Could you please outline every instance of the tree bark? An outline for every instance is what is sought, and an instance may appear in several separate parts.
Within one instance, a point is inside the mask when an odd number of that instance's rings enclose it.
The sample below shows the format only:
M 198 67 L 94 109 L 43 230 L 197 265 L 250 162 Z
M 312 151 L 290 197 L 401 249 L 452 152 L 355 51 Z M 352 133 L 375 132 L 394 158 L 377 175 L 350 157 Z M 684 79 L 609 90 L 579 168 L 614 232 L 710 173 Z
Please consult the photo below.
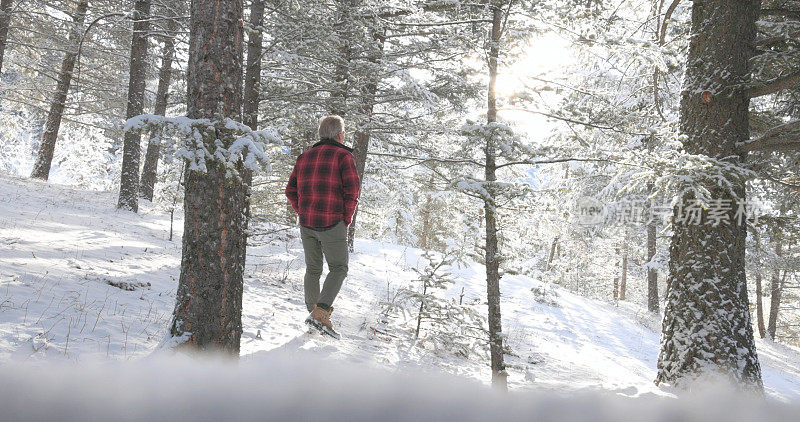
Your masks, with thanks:
M 365 166 L 370 142 L 371 134 L 368 128 L 363 128 L 355 134 L 354 150 L 353 152 L 355 159 L 356 167 L 362 186 L 365 178 Z M 375 98 L 379 81 L 378 78 L 379 73 L 377 69 L 369 73 L 370 78 L 365 87 L 361 97 L 361 105 L 360 112 L 366 124 L 371 118 L 373 113 L 375 102 Z M 369 53 L 368 60 L 373 66 L 377 67 L 383 57 L 385 37 L 385 30 L 373 32 L 373 39 L 375 43 L 375 48 Z M 359 211 L 356 209 L 352 218 L 351 223 L 348 228 L 348 247 L 353 252 L 357 216 Z
M 290 148 L 291 156 L 295 158 L 302 154 L 306 147 L 312 145 L 317 137 L 317 128 L 315 127 L 301 132 L 293 143 Z M 298 223 L 298 215 L 290 203 L 286 200 L 286 221 L 288 225 L 293 226 Z
M 250 14 L 251 31 L 248 35 L 247 50 L 247 61 L 245 75 L 243 98 L 243 123 L 253 130 L 257 130 L 260 92 L 261 66 L 262 43 L 263 35 L 262 29 L 265 5 L 263 0 L 252 0 Z M 243 181 L 245 185 L 245 226 L 249 225 L 251 213 L 252 172 L 248 169 L 243 169 Z M 246 243 L 248 232 L 246 226 L 244 243 Z
M 756 302 L 757 322 L 757 326 L 760 338 L 765 338 L 766 334 L 765 329 L 763 311 L 763 304 L 762 281 L 761 273 L 757 271 L 755 275 L 756 291 Z
M 628 259 L 627 252 L 627 247 L 625 247 L 625 251 L 622 257 L 622 271 L 620 285 L 620 300 L 625 300 L 626 298 L 627 270 Z
M 782 281 L 780 277 L 780 267 L 776 267 L 773 271 L 770 286 L 770 309 L 767 329 L 767 333 L 770 339 L 775 340 L 777 321 L 780 306 L 782 291 Z M 775 255 L 782 258 L 782 250 L 783 236 L 780 228 L 776 228 L 775 233 L 776 237 L 775 242 Z M 781 209 L 781 216 L 783 213 L 783 209 Z
M 429 192 L 426 196 L 425 204 L 422 211 L 423 219 L 423 225 L 419 243 L 419 247 L 423 250 L 428 250 L 431 236 L 432 236 L 431 229 L 431 208 L 433 204 L 433 196 L 430 192 L 434 190 L 434 176 L 432 173 L 427 184 L 427 188 Z
M 352 13 L 355 9 L 357 5 L 357 0 L 335 0 L 336 7 L 337 21 L 343 23 L 336 28 L 337 37 L 340 43 L 338 59 L 334 64 L 335 68 L 334 79 L 331 89 L 330 98 L 330 104 L 329 108 L 332 114 L 345 118 L 349 117 L 347 104 L 349 91 L 351 83 L 351 75 L 350 68 L 353 55 L 351 44 L 353 43 L 356 31 L 353 27 L 353 22 Z
M 754 240 L 756 253 L 757 257 L 756 264 L 757 267 L 755 272 L 756 304 L 757 326 L 760 338 L 765 338 L 766 334 L 765 326 L 764 322 L 763 303 L 762 274 L 761 276 L 761 247 L 760 236 L 756 227 L 753 227 Z
M 621 256 L 619 248 L 615 248 L 615 267 L 614 274 L 615 276 L 613 280 L 613 298 L 615 302 L 619 300 L 619 293 L 620 257 Z M 576 282 L 576 292 L 578 287 Z
M 129 73 L 128 96 L 126 111 L 126 119 L 130 119 L 143 113 L 144 94 L 146 80 L 149 19 L 151 0 L 136 0 L 134 4 L 133 28 L 131 44 Z M 131 130 L 124 133 L 123 154 L 119 198 L 117 208 L 138 212 L 138 199 L 141 131 Z
M 155 115 L 165 116 L 168 103 L 169 93 L 169 86 L 171 82 L 172 70 L 172 63 L 175 55 L 174 32 L 178 29 L 176 19 L 170 19 L 168 25 L 169 34 L 164 39 L 164 43 L 162 51 L 162 61 L 160 69 L 154 111 Z M 141 179 L 139 193 L 140 197 L 152 201 L 153 199 L 155 181 L 157 176 L 158 164 L 160 153 L 160 140 L 159 138 L 160 130 L 157 129 L 151 133 L 147 146 Z
M 559 236 L 555 236 L 552 241 L 550 250 L 546 267 L 546 271 L 549 271 L 552 265 L 555 256 L 556 250 L 558 244 Z
M 647 274 L 647 289 L 648 293 L 647 302 L 649 311 L 655 313 L 659 313 L 659 299 L 658 294 L 657 271 L 653 268 L 648 267 Z M 656 234 L 657 230 L 655 218 L 651 218 L 647 226 L 647 253 L 648 263 L 651 264 L 656 254 Z
M 41 142 L 36 161 L 30 178 L 48 179 L 59 129 L 63 115 L 66 101 L 71 82 L 79 48 L 79 44 L 82 36 L 82 28 L 88 9 L 88 0 L 83 0 L 78 3 L 73 20 L 74 24 L 69 36 L 69 46 L 62 62 L 55 93 L 46 120 L 45 129 L 42 135 Z
M 247 63 L 245 76 L 243 112 L 243 122 L 253 130 L 257 130 L 259 99 L 260 88 L 262 43 L 263 35 L 262 30 L 265 6 L 263 0 L 253 0 L 250 11 L 250 24 L 252 28 L 248 35 L 247 52 Z
M 246 186 L 241 177 L 230 173 L 223 163 L 214 159 L 206 159 L 206 172 L 186 168 L 184 208 L 185 218 L 181 271 L 170 333 L 179 346 L 199 350 L 215 350 L 238 356 L 242 329 L 241 320 L 243 277 L 246 252 Z M 243 32 L 241 24 L 243 17 L 242 0 L 193 0 L 190 15 L 189 59 L 187 69 L 187 109 L 189 119 L 210 119 L 214 125 L 204 139 L 205 148 L 214 151 L 216 141 L 228 149 L 237 137 L 225 129 L 225 118 L 241 120 L 242 92 Z M 242 175 L 243 164 L 240 160 L 235 166 Z
M 10 23 L 13 0 L 1 0 L 0 3 L 0 73 L 2 73 L 3 58 L 7 42 L 7 36 Z
M 697 379 L 723 377 L 740 384 L 745 388 L 763 392 L 760 364 L 757 357 L 750 318 L 745 271 L 745 252 L 746 222 L 736 216 L 738 201 L 745 201 L 745 181 L 743 176 L 731 172 L 725 175 L 730 185 L 719 183 L 718 178 L 698 173 L 693 183 L 708 189 L 711 199 L 729 201 L 731 210 L 724 215 L 728 218 L 713 226 L 705 211 L 698 223 L 681 218 L 681 208 L 677 206 L 673 213 L 673 235 L 671 239 L 668 284 L 656 383 L 668 383 L 680 388 L 689 388 Z M 749 64 L 756 33 L 755 23 L 760 7 L 760 1 L 707 0 L 693 3 L 691 31 L 686 71 L 680 106 L 680 130 L 684 138 L 683 147 L 688 154 L 706 155 L 714 159 L 728 159 L 735 166 L 742 166 L 746 154 L 737 152 L 736 143 L 749 139 L 749 100 L 742 82 L 749 80 L 751 72 Z M 682 196 L 683 205 L 697 198 L 688 188 Z
M 492 385 L 503 390 L 507 390 L 507 375 L 504 362 L 503 341 L 500 301 L 500 282 L 496 220 L 496 208 L 493 185 L 496 180 L 496 147 L 491 136 L 486 138 L 485 155 L 486 161 L 485 170 L 486 190 L 488 194 L 484 201 L 485 235 L 485 259 L 486 271 L 490 354 L 492 374 Z M 498 63 L 503 15 L 503 11 L 499 4 L 495 3 L 492 9 L 491 43 L 489 49 L 489 78 L 487 108 L 487 123 L 495 123 L 497 118 L 496 84 L 498 72 Z

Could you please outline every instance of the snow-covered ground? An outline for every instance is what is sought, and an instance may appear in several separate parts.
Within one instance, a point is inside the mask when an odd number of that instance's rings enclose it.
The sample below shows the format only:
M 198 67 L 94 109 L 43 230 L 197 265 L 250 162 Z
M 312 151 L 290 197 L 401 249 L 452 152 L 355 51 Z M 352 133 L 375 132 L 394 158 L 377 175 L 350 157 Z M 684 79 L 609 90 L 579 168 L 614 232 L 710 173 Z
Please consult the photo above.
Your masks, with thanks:
M 20 362 L 48 365 L 55 361 L 81 362 L 87 373 L 101 373 L 97 360 L 155 360 L 149 356 L 163 338 L 171 316 L 178 277 L 181 246 L 179 233 L 169 241 L 169 216 L 145 203 L 138 214 L 115 210 L 115 194 L 83 190 L 0 175 L 0 370 L 2 377 L 21 377 Z M 280 230 L 269 244 L 248 248 L 243 311 L 242 368 L 274 369 L 288 367 L 308 375 L 310 370 L 301 362 L 334 363 L 336 367 L 358 367 L 399 376 L 424 373 L 436 377 L 451 376 L 486 384 L 491 379 L 486 357 L 466 358 L 434 353 L 390 332 L 376 330 L 380 305 L 393 291 L 418 277 L 412 269 L 424 265 L 419 250 L 374 241 L 358 240 L 350 265 L 350 272 L 335 305 L 334 322 L 343 337 L 340 342 L 306 334 L 302 321 L 306 315 L 302 294 L 302 249 L 298 241 Z M 624 303 L 618 307 L 584 298 L 558 287 L 544 286 L 529 277 L 506 275 L 501 281 L 503 325 L 511 353 L 506 356 L 511 389 L 581 393 L 599 392 L 638 397 L 664 394 L 654 383 L 659 334 L 650 328 L 658 325 L 638 306 Z M 783 401 L 800 402 L 800 351 L 787 346 L 758 341 L 767 395 Z M 464 303 L 485 297 L 484 267 L 472 263 L 452 268 L 457 282 L 448 291 L 457 297 L 464 287 Z M 152 364 L 144 365 L 141 373 L 158 374 L 162 366 Z M 68 373 L 73 377 L 85 377 L 67 369 L 48 369 L 45 374 Z M 225 371 L 212 364 L 206 373 L 211 378 Z M 167 371 L 179 378 L 181 365 Z M 549 291 L 543 296 L 530 290 L 535 287 Z M 516 411 L 536 409 L 538 401 Z M 183 224 L 178 215 L 174 226 L 179 232 Z M 144 375 L 129 374 L 133 384 Z M 384 386 L 382 391 L 395 391 L 400 387 Z M 235 378 L 222 377 L 222 383 L 234 382 Z M 118 362 L 115 371 L 127 371 Z M 456 385 L 469 389 L 461 379 Z M 259 379 L 247 375 L 247 383 Z M 485 414 L 489 406 L 474 414 Z M 386 382 L 388 376 L 374 375 Z

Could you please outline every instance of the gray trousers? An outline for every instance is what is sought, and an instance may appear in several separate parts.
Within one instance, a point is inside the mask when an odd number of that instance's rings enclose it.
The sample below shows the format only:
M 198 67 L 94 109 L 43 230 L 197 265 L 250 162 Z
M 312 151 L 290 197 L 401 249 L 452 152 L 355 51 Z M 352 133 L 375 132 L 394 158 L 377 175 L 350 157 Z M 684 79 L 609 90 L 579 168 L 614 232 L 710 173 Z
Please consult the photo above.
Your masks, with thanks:
M 320 303 L 331 305 L 336 297 L 348 272 L 348 262 L 347 227 L 343 222 L 339 222 L 335 227 L 324 231 L 315 231 L 302 226 L 300 228 L 302 244 L 304 249 L 306 268 L 304 280 L 305 303 L 310 312 L 315 304 Z M 320 279 L 323 267 L 323 254 L 329 270 L 320 293 Z

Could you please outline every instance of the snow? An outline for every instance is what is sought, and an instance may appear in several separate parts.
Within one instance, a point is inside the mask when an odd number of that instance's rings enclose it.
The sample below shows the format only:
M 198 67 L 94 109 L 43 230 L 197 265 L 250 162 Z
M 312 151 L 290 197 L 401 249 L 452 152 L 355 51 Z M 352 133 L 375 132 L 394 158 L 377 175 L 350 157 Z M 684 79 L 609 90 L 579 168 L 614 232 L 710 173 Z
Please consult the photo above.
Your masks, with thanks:
M 184 358 L 152 358 L 131 363 L 94 363 L 80 367 L 49 365 L 37 368 L 1 367 L 0 402 L 4 420 L 26 421 L 145 420 L 262 421 L 319 420 L 342 421 L 417 421 L 431 420 L 478 421 L 496 420 L 585 421 L 698 421 L 721 420 L 733 422 L 758 420 L 781 421 L 795 420 L 800 413 L 799 406 L 759 400 L 716 390 L 701 391 L 682 401 L 653 397 L 633 399 L 607 393 L 581 393 L 566 397 L 547 392 L 502 394 L 477 384 L 417 371 L 395 374 L 345 363 L 295 358 L 262 352 L 254 359 L 248 359 L 238 365 L 215 361 L 198 363 Z
M 511 352 L 506 357 L 512 396 L 482 401 L 467 400 L 473 394 L 489 395 L 484 386 L 491 379 L 487 356 L 459 357 L 431 352 L 396 332 L 377 327 L 381 302 L 418 277 L 413 268 L 424 268 L 423 251 L 383 242 L 357 239 L 348 277 L 334 305 L 333 321 L 342 338 L 340 342 L 303 334 L 306 313 L 302 295 L 303 250 L 297 239 L 273 241 L 249 248 L 245 278 L 241 364 L 233 369 L 222 363 L 194 364 L 152 353 L 163 339 L 171 317 L 179 273 L 182 215 L 176 214 L 176 239 L 169 242 L 169 214 L 144 201 L 139 214 L 115 210 L 116 193 L 79 190 L 55 184 L 0 175 L 0 378 L 7 380 L 0 388 L 0 407 L 23 419 L 48 419 L 48 412 L 65 411 L 64 420 L 81 408 L 103 420 L 116 407 L 132 409 L 150 399 L 156 404 L 126 417 L 149 414 L 164 418 L 193 398 L 205 409 L 219 408 L 232 393 L 244 419 L 260 414 L 291 415 L 320 381 L 326 399 L 305 409 L 305 418 L 325 411 L 324 402 L 354 412 L 354 420 L 399 411 L 397 421 L 419 416 L 425 404 L 444 405 L 450 416 L 476 421 L 500 406 L 508 406 L 508 416 L 537 414 L 545 409 L 556 419 L 582 420 L 561 398 L 565 394 L 638 397 L 644 401 L 673 394 L 654 385 L 660 326 L 640 305 L 622 302 L 618 305 L 586 299 L 565 289 L 519 275 L 506 275 L 501 279 L 503 330 Z M 790 402 L 800 402 L 800 352 L 795 348 L 766 341 L 757 342 L 768 398 Z M 449 297 L 458 297 L 464 287 L 464 304 L 476 301 L 485 313 L 485 268 L 471 261 L 449 269 L 456 282 L 447 289 Z M 722 397 L 725 407 L 712 411 L 735 416 L 744 402 Z M 627 401 L 602 401 L 609 414 L 599 413 L 596 420 L 619 413 Z M 399 397 L 388 402 L 344 399 L 355 390 L 373 397 Z M 696 419 L 705 409 L 689 402 L 676 410 Z M 324 367 L 338 377 L 348 374 L 341 387 L 327 377 L 313 375 Z M 441 388 L 418 380 L 430 376 L 453 387 Z M 783 407 L 769 407 L 761 410 L 781 415 Z M 23 403 L 13 399 L 31 393 L 33 398 Z M 109 404 L 89 408 L 89 394 L 93 402 Z M 20 415 L 24 405 L 37 411 Z M 217 387 L 224 387 L 222 396 L 212 394 Z M 420 407 L 404 408 L 403 403 L 415 403 Z M 47 397 L 49 406 L 35 405 Z M 290 383 L 293 376 L 308 382 Z M 586 407 L 599 404 L 587 398 Z M 197 382 L 214 378 L 214 384 Z

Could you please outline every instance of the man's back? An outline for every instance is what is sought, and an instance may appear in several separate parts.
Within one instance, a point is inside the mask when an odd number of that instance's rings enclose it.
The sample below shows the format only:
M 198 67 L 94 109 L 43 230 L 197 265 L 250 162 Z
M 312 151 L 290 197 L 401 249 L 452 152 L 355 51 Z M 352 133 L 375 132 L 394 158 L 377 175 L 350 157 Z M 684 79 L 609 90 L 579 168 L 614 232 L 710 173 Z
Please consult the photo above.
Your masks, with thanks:
M 330 227 L 343 220 L 349 226 L 358 201 L 359 187 L 359 177 L 356 170 L 355 161 L 350 148 L 336 141 L 324 140 L 319 142 L 299 156 L 291 175 L 285 192 L 293 207 L 300 217 L 300 224 L 307 227 L 320 228 Z

